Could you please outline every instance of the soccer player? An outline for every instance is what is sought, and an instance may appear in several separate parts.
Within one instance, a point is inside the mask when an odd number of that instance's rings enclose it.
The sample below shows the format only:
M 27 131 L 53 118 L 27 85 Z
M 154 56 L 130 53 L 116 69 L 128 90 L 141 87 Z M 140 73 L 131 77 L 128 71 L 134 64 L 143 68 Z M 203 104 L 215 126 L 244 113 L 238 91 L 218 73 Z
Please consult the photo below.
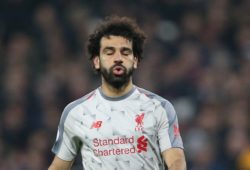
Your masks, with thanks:
M 89 37 L 88 42 L 88 51 L 95 70 L 100 73 L 101 79 L 101 83 L 100 87 L 81 98 L 69 104 L 64 110 L 61 118 L 55 143 L 52 150 L 56 155 L 48 170 L 66 170 L 70 169 L 77 154 L 81 151 L 83 169 L 89 170 L 164 170 L 164 161 L 170 170 L 181 170 L 186 169 L 186 163 L 183 148 L 182 139 L 180 135 L 177 117 L 175 110 L 170 102 L 163 98 L 153 93 L 138 87 L 132 83 L 132 73 L 137 67 L 142 58 L 143 46 L 145 35 L 132 18 L 113 16 L 105 19 L 103 23 L 99 25 Z

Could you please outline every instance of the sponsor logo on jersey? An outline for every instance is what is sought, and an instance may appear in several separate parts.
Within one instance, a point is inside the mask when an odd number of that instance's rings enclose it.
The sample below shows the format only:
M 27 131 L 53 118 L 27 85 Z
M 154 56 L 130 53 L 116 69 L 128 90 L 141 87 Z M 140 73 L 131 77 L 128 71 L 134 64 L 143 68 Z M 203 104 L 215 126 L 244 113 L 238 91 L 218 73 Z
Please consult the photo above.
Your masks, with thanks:
M 144 137 L 146 136 L 142 136 L 138 138 L 137 141 L 137 148 L 139 153 L 143 152 L 141 151 L 147 152 L 148 139 L 146 138 Z
M 93 150 L 95 155 L 98 156 L 104 156 L 117 155 L 132 154 L 144 152 L 147 152 L 148 140 L 145 136 L 140 136 L 136 141 L 134 136 L 130 136 L 132 137 L 119 137 L 104 139 L 94 138 L 92 142 L 95 149 Z
M 94 147 L 98 147 L 112 145 L 127 144 L 133 144 L 134 142 L 134 136 L 133 136 L 129 138 L 125 137 L 120 137 L 105 139 L 101 139 L 95 138 L 93 139 L 93 143 Z
M 144 122 L 143 123 L 144 117 L 145 114 L 143 113 L 136 115 L 135 121 L 137 125 L 136 124 L 135 131 L 142 131 L 143 130 L 143 126 Z
M 102 121 L 97 121 L 93 122 L 93 123 L 90 129 L 97 128 L 95 129 L 99 129 L 102 125 Z

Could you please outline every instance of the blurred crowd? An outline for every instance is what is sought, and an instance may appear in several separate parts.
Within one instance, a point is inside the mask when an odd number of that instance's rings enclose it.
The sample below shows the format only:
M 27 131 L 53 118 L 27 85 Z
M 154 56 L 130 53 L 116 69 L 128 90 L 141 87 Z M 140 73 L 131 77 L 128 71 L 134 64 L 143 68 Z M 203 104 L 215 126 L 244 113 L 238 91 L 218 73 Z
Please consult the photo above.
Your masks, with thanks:
M 43 170 L 47 168 L 54 156 L 51 152 L 51 148 L 54 142 L 61 113 L 65 106 L 70 102 L 82 96 L 98 87 L 100 83 L 98 75 L 94 74 L 85 51 L 87 36 L 93 29 L 105 16 L 113 14 L 128 16 L 136 19 L 148 36 L 144 52 L 144 58 L 135 74 L 134 80 L 135 84 L 158 94 L 164 97 L 174 104 L 178 114 L 189 170 L 250 170 L 250 113 L 250 0 L 128 0 L 124 1 L 108 0 L 99 1 L 75 0 L 5 0 L 0 2 L 0 166 L 0 170 Z M 81 158 L 77 158 L 73 170 L 81 170 Z

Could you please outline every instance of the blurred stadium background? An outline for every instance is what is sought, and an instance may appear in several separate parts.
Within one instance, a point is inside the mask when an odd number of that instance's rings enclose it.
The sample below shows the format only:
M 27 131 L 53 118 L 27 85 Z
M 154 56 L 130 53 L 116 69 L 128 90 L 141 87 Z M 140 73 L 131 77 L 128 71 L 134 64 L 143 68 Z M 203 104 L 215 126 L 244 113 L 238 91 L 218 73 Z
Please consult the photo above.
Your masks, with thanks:
M 159 94 L 168 99 L 173 103 L 178 113 L 189 170 L 250 170 L 250 140 L 249 136 L 250 118 L 250 0 L 128 0 L 124 1 L 108 0 L 99 1 L 75 0 L 1 0 L 0 6 L 0 166 L 0 170 L 42 170 L 47 168 L 54 156 L 50 151 L 56 136 L 57 127 L 62 110 L 70 102 L 84 95 L 98 86 L 100 82 L 98 76 L 93 73 L 85 52 L 85 43 L 87 35 L 102 18 L 111 14 L 130 16 L 135 18 L 148 35 L 148 40 L 145 48 L 144 59 L 135 74 L 135 83 L 140 86 Z M 81 161 L 78 157 L 73 169 L 77 170 L 81 169 Z

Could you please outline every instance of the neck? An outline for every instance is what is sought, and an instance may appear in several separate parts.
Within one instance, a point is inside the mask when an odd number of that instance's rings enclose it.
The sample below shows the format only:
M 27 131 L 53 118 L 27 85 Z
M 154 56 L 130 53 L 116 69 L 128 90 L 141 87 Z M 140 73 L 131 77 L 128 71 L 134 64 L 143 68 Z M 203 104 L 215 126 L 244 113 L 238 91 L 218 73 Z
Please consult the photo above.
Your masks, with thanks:
M 106 96 L 111 97 L 117 97 L 122 96 L 126 94 L 133 88 L 133 84 L 131 78 L 128 83 L 124 84 L 121 88 L 118 89 L 114 87 L 109 84 L 104 80 L 102 80 L 102 84 L 101 87 L 102 91 Z

